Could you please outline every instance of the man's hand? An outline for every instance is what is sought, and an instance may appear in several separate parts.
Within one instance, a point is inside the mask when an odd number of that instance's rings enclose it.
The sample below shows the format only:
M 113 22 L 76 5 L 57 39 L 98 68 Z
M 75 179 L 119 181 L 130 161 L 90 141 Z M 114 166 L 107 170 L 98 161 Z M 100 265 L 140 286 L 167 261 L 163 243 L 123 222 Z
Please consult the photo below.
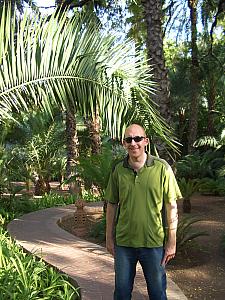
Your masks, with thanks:
M 165 251 L 163 259 L 161 264 L 164 266 L 172 259 L 175 257 L 176 249 L 176 242 L 172 241 L 168 241 L 165 246 Z
M 165 266 L 171 259 L 175 257 L 176 249 L 176 235 L 178 220 L 177 205 L 176 201 L 172 201 L 171 203 L 166 204 L 167 219 L 168 227 L 168 241 L 166 242 L 165 249 L 165 253 L 161 264 Z
M 106 248 L 109 253 L 114 256 L 115 250 L 115 246 L 114 241 L 111 237 L 111 239 L 107 238 L 106 241 Z

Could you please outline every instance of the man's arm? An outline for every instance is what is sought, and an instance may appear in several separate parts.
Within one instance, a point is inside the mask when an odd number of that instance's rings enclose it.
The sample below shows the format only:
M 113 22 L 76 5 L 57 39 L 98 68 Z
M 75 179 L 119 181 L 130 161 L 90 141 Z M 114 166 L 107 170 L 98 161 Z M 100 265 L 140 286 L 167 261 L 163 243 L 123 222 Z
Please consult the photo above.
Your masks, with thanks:
M 107 205 L 106 220 L 106 247 L 109 253 L 113 255 L 114 257 L 114 246 L 115 248 L 114 241 L 114 237 L 115 219 L 117 207 L 117 204 L 108 203 Z
M 165 247 L 165 253 L 162 261 L 162 265 L 166 265 L 169 261 L 170 259 L 174 258 L 176 251 L 176 234 L 178 222 L 178 216 L 177 205 L 176 201 L 172 201 L 171 203 L 166 204 L 166 210 L 168 229 L 168 238 Z

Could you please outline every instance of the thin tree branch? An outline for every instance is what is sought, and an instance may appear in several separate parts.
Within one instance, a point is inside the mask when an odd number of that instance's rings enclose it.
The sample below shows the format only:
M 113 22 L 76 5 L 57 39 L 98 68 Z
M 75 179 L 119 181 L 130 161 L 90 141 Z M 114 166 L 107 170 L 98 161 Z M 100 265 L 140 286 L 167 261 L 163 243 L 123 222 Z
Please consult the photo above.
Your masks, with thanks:
M 66 0 L 62 2 L 62 7 L 70 6 L 71 8 L 78 7 L 82 7 L 87 4 L 87 3 L 91 1 L 92 0 L 82 0 L 76 3 L 75 2 L 74 0 Z
M 92 0 L 82 0 L 77 3 L 74 2 L 74 0 L 66 0 L 61 3 L 62 4 L 44 7 L 42 6 L 37 6 L 40 8 L 47 9 L 54 8 L 61 5 L 63 9 L 67 7 L 73 8 L 76 7 L 82 7 L 87 4 L 87 3 L 91 1 Z
M 217 23 L 219 15 L 225 12 L 225 2 L 222 0 L 220 0 L 218 4 L 218 8 L 216 14 L 214 18 L 214 22 L 213 22 L 210 30 L 210 34 L 211 44 L 210 50 L 212 53 L 213 42 L 214 38 L 213 40 L 213 32 L 215 28 L 217 25 Z

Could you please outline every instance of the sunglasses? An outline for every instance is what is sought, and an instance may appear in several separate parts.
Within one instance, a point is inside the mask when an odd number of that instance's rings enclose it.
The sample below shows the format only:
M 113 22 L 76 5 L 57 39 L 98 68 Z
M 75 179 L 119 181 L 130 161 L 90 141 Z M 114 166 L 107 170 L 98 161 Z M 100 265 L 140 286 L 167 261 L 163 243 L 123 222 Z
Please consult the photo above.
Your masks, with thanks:
M 133 137 L 128 137 L 124 138 L 125 142 L 127 143 L 131 143 L 133 139 L 136 143 L 141 141 L 146 137 L 142 136 L 135 136 Z

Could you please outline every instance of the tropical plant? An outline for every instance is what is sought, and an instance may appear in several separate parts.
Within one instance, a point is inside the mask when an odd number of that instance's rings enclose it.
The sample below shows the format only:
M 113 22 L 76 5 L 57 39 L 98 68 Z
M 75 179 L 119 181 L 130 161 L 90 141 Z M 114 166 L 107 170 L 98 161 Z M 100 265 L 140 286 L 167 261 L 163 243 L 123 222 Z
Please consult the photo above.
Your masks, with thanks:
M 97 222 L 92 225 L 90 231 L 89 235 L 92 237 L 96 238 L 99 242 L 101 242 L 105 241 L 106 235 L 106 215 L 104 214 L 102 218 Z
M 25 254 L 12 240 L 7 234 L 7 233 L 0 228 L 0 266 L 1 270 L 0 283 L 0 299 L 15 299 L 22 300 L 26 298 L 29 299 L 65 299 L 70 300 L 80 299 L 78 289 L 69 283 L 67 276 L 59 273 L 51 267 L 48 267 L 43 261 L 38 259 L 31 255 Z
M 40 195 L 50 191 L 50 187 L 49 180 L 58 174 L 60 172 L 55 168 L 60 166 L 59 160 L 63 158 L 62 150 L 64 149 L 64 157 L 66 155 L 63 141 L 64 141 L 61 129 L 61 124 L 56 122 L 52 122 L 49 124 L 43 124 L 39 123 L 38 129 L 35 133 L 35 128 L 30 127 L 26 136 L 23 144 L 16 144 L 15 146 L 11 146 L 11 158 L 10 167 L 16 177 L 14 180 L 26 180 L 24 181 L 33 180 L 35 187 L 35 195 Z M 28 124 L 26 123 L 22 125 Z
M 223 129 L 221 135 L 219 139 L 217 139 L 213 136 L 204 136 L 198 139 L 194 142 L 193 146 L 197 148 L 200 147 L 209 147 L 214 149 L 218 149 L 225 145 L 225 129 Z
M 209 176 L 213 176 L 213 174 L 210 166 L 210 162 L 212 159 L 212 155 L 210 149 L 209 151 L 202 154 L 200 152 L 196 152 L 185 156 L 176 163 L 177 173 L 178 178 L 182 178 L 183 177 L 187 179 L 191 179 L 202 178 Z
M 185 178 L 182 178 L 178 180 L 178 184 L 180 188 L 183 198 L 183 212 L 186 213 L 190 213 L 191 211 L 191 197 L 195 192 L 199 190 L 200 183 L 199 180 L 195 179 L 191 180 L 191 179 L 186 180 Z
M 103 200 L 105 189 L 106 189 L 112 167 L 113 163 L 114 164 L 124 156 L 124 152 L 119 149 L 121 148 L 113 146 L 111 149 L 111 145 L 105 143 L 101 153 L 92 155 L 88 157 L 79 157 L 78 175 L 84 180 L 85 187 L 90 190 L 93 185 L 97 187 L 100 193 L 100 196 Z
M 39 106 L 48 112 L 52 111 L 53 106 L 58 105 L 64 109 L 74 108 L 85 116 L 94 115 L 96 107 L 98 107 L 100 116 L 104 117 L 106 127 L 112 136 L 120 136 L 123 129 L 123 116 L 129 106 L 134 89 L 140 96 L 139 100 L 145 103 L 147 96 L 152 93 L 152 84 L 149 69 L 140 56 L 131 56 L 132 44 L 129 40 L 122 44 L 116 43 L 116 39 L 111 36 L 104 36 L 92 19 L 76 14 L 68 19 L 67 11 L 57 14 L 53 14 L 50 18 L 42 19 L 37 16 L 24 14 L 22 18 L 16 19 L 16 15 L 11 16 L 10 10 L 4 9 L 1 18 L 1 35 L 0 62 L 2 66 L 1 72 L 0 97 L 1 101 L 0 112 L 2 118 L 12 118 L 12 110 L 20 111 Z M 153 104 L 149 104 L 151 109 L 148 113 L 155 117 L 157 114 Z M 162 135 L 165 124 L 158 122 L 158 132 Z
M 6 152 L 6 150 L 4 146 L 2 145 L 0 145 L 0 198 L 4 192 L 4 191 L 8 190 L 10 182 L 8 176 L 9 178 L 8 165 L 9 161 L 8 156 Z
M 216 179 L 208 178 L 204 178 L 200 180 L 200 186 L 199 191 L 204 194 L 209 194 L 219 196 L 224 196 L 225 194 L 225 179 L 224 177 L 220 177 Z
M 201 218 L 195 216 L 191 216 L 187 215 L 188 216 L 183 216 L 179 222 L 178 221 L 177 236 L 177 247 L 178 251 L 182 251 L 188 248 L 190 242 L 197 238 L 198 237 L 202 236 L 206 236 L 209 234 L 208 233 L 204 231 L 200 231 L 192 227 L 202 220 Z

